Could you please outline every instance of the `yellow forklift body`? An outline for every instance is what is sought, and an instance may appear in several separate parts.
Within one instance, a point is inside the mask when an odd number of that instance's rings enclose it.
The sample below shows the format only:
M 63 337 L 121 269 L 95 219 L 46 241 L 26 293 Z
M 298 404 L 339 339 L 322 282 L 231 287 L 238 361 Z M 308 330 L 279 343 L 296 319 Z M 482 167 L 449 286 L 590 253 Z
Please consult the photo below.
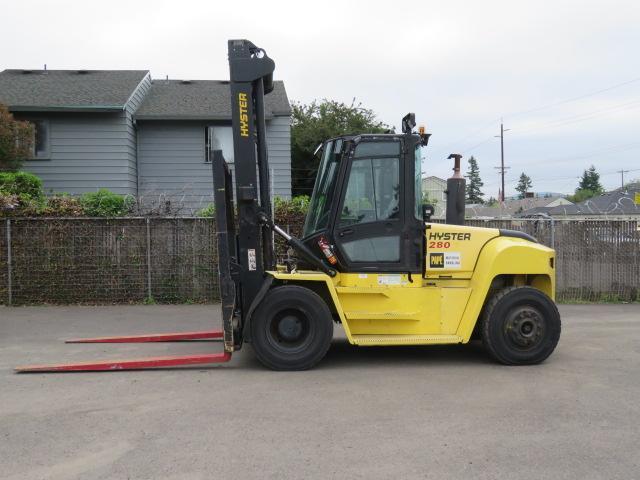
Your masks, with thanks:
M 554 250 L 524 239 L 500 235 L 500 230 L 441 224 L 427 224 L 425 231 L 425 266 L 423 274 L 389 273 L 338 273 L 333 279 L 324 273 L 301 271 L 296 272 L 274 271 L 268 272 L 280 283 L 320 282 L 325 287 L 335 312 L 341 322 L 350 343 L 358 345 L 415 345 L 467 343 L 479 318 L 493 281 L 501 276 L 508 276 L 514 285 L 531 285 L 553 298 L 555 293 Z

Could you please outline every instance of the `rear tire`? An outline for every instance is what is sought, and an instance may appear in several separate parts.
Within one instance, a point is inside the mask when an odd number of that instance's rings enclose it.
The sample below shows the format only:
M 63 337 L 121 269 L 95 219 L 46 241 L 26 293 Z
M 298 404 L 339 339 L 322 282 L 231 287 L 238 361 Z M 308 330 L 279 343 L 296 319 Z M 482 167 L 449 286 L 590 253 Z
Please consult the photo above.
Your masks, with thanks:
M 553 352 L 559 340 L 561 329 L 561 322 L 558 310 L 554 302 L 543 292 L 531 287 L 523 286 L 505 288 L 494 295 L 486 306 L 482 322 L 482 338 L 485 348 L 492 357 L 499 362 L 508 365 L 527 365 L 541 363 Z
M 333 335 L 332 316 L 324 300 L 314 292 L 306 288 L 298 286 L 282 286 L 269 291 L 254 313 L 251 320 L 251 342 L 257 357 L 265 366 L 273 370 L 305 370 L 313 367 L 324 357 L 331 343 Z

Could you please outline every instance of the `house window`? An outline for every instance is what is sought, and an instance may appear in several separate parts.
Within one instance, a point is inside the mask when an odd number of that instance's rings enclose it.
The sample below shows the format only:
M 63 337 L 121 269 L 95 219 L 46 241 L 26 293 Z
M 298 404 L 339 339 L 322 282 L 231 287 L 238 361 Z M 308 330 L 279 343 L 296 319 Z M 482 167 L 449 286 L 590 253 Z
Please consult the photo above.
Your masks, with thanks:
M 233 135 L 231 126 L 207 126 L 205 129 L 205 162 L 210 163 L 213 158 L 213 150 L 222 150 L 225 160 L 229 163 L 233 163 L 234 161 Z
M 48 159 L 50 156 L 50 133 L 49 122 L 46 120 L 28 120 L 33 125 L 32 150 L 32 154 L 31 159 Z

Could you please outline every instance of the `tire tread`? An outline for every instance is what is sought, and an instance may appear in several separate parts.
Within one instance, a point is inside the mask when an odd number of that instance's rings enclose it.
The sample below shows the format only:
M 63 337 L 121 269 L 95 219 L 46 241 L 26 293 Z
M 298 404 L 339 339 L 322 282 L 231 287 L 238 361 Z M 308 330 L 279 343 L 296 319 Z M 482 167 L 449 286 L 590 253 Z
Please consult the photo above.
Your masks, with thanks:
M 254 332 L 252 335 L 254 346 L 253 350 L 260 362 L 266 367 L 272 370 L 284 371 L 289 370 L 307 370 L 312 368 L 323 359 L 331 345 L 331 339 L 318 346 L 320 347 L 314 355 L 295 365 L 283 362 L 255 348 L 256 336 Z M 317 293 L 310 289 L 297 285 L 277 286 L 267 293 L 263 302 L 267 301 L 270 295 L 279 295 L 286 289 L 288 295 L 296 294 L 305 295 L 317 303 L 318 308 L 325 311 L 320 314 L 328 319 L 328 324 L 331 330 L 331 338 L 333 331 L 333 323 L 330 311 L 324 300 Z
M 557 306 L 545 293 L 535 288 L 528 286 L 510 286 L 500 290 L 493 295 L 485 306 L 482 320 L 482 340 L 486 350 L 493 359 L 505 365 L 533 364 L 542 362 L 553 352 L 553 348 L 544 358 L 529 362 L 516 361 L 505 356 L 500 347 L 496 342 L 490 332 L 492 315 L 497 305 L 506 297 L 516 291 L 529 291 L 533 292 L 537 295 L 542 295 L 552 307 L 557 318 L 560 318 Z M 561 332 L 561 324 L 559 321 L 558 326 L 558 339 Z

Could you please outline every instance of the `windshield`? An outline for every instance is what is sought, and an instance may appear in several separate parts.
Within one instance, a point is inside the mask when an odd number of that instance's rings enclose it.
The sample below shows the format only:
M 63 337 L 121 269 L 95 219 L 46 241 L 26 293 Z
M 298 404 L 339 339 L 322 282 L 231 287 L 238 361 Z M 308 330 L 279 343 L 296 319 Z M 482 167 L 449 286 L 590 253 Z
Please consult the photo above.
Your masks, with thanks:
M 309 236 L 327 227 L 329 222 L 331 203 L 335 187 L 335 179 L 337 174 L 339 161 L 339 153 L 342 147 L 342 140 L 340 139 L 325 144 L 315 183 L 308 214 L 306 219 L 303 233 L 303 237 Z

